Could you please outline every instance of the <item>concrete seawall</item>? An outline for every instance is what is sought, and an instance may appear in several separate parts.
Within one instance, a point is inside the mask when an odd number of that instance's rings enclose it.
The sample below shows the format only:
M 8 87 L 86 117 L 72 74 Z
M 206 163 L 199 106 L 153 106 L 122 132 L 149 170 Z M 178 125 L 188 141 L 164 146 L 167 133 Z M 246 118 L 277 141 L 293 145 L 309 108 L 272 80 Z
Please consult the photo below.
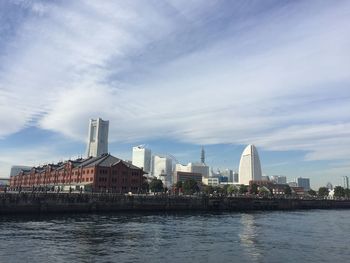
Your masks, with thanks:
M 305 209 L 350 209 L 350 200 L 319 200 L 315 199 L 311 200 L 295 199 L 263 199 L 243 197 L 218 197 L 196 196 L 165 196 L 135 195 L 131 196 L 111 194 L 89 194 L 85 193 L 81 194 L 55 193 L 20 193 L 10 193 L 4 194 L 0 194 L 0 214 L 34 214 L 39 213 L 43 214 L 48 213 L 108 212 L 129 211 L 223 211 L 243 211 L 266 210 L 282 210 Z

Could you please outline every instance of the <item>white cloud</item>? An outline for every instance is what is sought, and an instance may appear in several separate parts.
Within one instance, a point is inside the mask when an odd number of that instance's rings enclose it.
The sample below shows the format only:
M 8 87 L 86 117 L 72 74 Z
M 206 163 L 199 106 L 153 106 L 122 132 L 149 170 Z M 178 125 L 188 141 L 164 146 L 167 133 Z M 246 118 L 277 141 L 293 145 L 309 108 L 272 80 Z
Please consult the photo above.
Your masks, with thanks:
M 216 7 L 217 1 L 208 5 L 195 1 L 188 3 L 175 1 L 162 4 L 146 4 L 142 2 L 89 2 L 75 1 L 67 6 L 54 4 L 33 7 L 34 12 L 40 13 L 27 21 L 20 29 L 15 42 L 9 44 L 11 52 L 5 56 L 6 69 L 0 73 L 0 122 L 8 124 L 0 130 L 0 136 L 14 133 L 33 121 L 42 128 L 60 132 L 78 140 L 86 140 L 87 120 L 91 117 L 101 117 L 110 120 L 111 129 L 110 133 L 111 141 L 133 141 L 164 137 L 197 144 L 232 143 L 240 144 L 253 142 L 269 150 L 305 150 L 307 160 L 342 159 L 350 153 L 349 129 L 350 121 L 346 113 L 350 111 L 349 95 L 350 41 L 348 30 L 350 5 L 345 2 L 336 5 L 290 4 L 286 7 L 273 9 L 266 13 L 247 16 L 247 20 L 243 20 L 239 8 L 246 12 L 254 7 L 237 5 L 237 19 L 228 26 L 226 21 L 213 21 L 211 10 Z M 192 35 L 196 36 L 196 46 L 192 46 Z M 222 27 L 226 27 L 222 32 L 215 32 Z M 218 23 L 217 28 L 212 23 Z

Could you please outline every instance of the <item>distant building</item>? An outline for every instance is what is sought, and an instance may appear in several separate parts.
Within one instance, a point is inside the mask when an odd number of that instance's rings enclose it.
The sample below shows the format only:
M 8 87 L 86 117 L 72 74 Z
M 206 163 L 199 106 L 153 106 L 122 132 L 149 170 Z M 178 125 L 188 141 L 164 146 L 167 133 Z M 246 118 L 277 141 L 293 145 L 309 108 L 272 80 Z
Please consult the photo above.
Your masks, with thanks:
M 154 177 L 161 180 L 165 186 L 170 187 L 172 183 L 172 159 L 165 156 L 161 156 L 155 155 L 153 158 L 153 166 L 152 164 L 153 169 L 152 173 Z
M 19 174 L 10 177 L 10 187 L 15 189 L 18 188 L 31 190 L 34 188 L 44 188 L 64 191 L 85 189 L 83 190 L 98 192 L 107 192 L 125 193 L 130 192 L 137 193 L 141 191 L 143 180 L 143 170 L 131 164 L 109 154 L 103 154 L 102 156 L 84 158 L 40 166 L 34 167 L 30 170 L 22 170 Z
M 150 174 L 151 170 L 151 158 L 152 160 L 151 150 L 148 149 L 141 145 L 142 146 L 139 146 L 133 147 L 132 156 L 132 164 L 143 169 L 146 173 Z
M 343 186 L 345 189 L 349 189 L 349 177 L 347 176 L 343 176 Z
M 205 185 L 216 187 L 220 185 L 219 178 L 215 177 L 211 177 L 205 178 L 203 176 L 202 183 Z
M 234 174 L 233 170 L 227 169 L 225 169 L 225 170 L 221 172 L 221 176 L 227 177 L 228 178 L 228 182 L 234 182 Z
M 14 165 L 13 167 L 12 165 L 10 172 L 10 176 L 13 176 L 19 174 L 21 170 L 29 170 L 33 167 L 29 166 L 17 165 Z
M 3 187 L 9 186 L 10 180 L 9 178 L 0 178 L 0 188 Z
M 301 177 L 297 178 L 297 183 L 298 187 L 301 187 L 306 191 L 310 190 L 310 179 L 308 178 L 304 178 Z
M 291 187 L 298 187 L 298 186 L 297 182 L 288 182 L 287 184 Z
M 198 183 L 199 186 L 202 182 L 202 174 L 198 173 L 186 172 L 176 171 L 174 175 L 174 184 L 180 181 L 183 182 L 187 181 L 188 180 L 192 179 Z
M 233 176 L 234 180 L 233 182 L 236 183 L 240 182 L 239 181 L 239 176 L 237 172 L 234 172 Z
M 305 195 L 305 191 L 308 191 L 302 187 L 291 187 L 292 194 L 297 196 L 301 196 Z
M 227 176 L 225 176 L 221 175 L 220 177 L 219 175 L 219 183 L 228 183 L 229 179 Z
M 275 195 L 284 195 L 288 186 L 287 184 L 277 184 L 271 181 L 267 180 L 261 180 L 257 181 L 250 181 L 249 189 L 250 188 L 251 188 L 254 183 L 258 188 L 259 189 L 262 187 L 264 187 L 268 189 Z
M 268 176 L 264 175 L 266 176 L 262 176 L 261 180 L 264 181 L 270 181 L 270 180 L 269 176 Z
M 175 172 L 178 171 L 195 173 L 199 173 L 204 177 L 209 177 L 209 167 L 202 163 L 188 163 L 187 165 L 177 164 L 175 166 Z
M 287 184 L 287 180 L 286 176 L 283 176 L 275 175 L 270 177 L 270 181 L 274 182 L 278 184 Z
M 261 180 L 262 174 L 261 170 L 261 166 L 259 156 L 256 147 L 253 145 L 248 145 L 244 150 L 241 156 L 239 167 L 239 183 L 245 185 L 249 185 L 250 180 Z
M 90 119 L 89 128 L 88 139 L 87 152 L 87 156 L 97 157 L 102 155 L 108 153 L 108 139 L 109 121 L 105 121 L 100 118 L 96 119 Z

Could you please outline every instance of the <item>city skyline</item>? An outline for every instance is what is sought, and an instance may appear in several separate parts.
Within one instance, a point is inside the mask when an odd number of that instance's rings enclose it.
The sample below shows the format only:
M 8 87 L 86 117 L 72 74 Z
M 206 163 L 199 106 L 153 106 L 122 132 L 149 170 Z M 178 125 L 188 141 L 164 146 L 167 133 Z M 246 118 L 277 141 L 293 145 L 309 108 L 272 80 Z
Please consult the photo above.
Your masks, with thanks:
M 183 164 L 200 160 L 200 146 L 205 146 L 207 163 L 210 167 L 238 170 L 240 154 L 248 143 L 258 146 L 263 174 L 284 175 L 289 178 L 309 177 L 313 187 L 323 186 L 329 181 L 336 185 L 342 185 L 342 178 L 350 174 L 350 118 L 350 95 L 348 86 L 350 82 L 350 38 L 348 34 L 350 3 L 346 1 L 329 2 L 311 1 L 298 2 L 286 1 L 249 2 L 244 1 L 203 3 L 196 1 L 166 1 L 162 3 L 152 3 L 116 1 L 109 3 L 75 1 L 71 3 L 56 1 L 5 1 L 0 4 L 0 118 L 0 176 L 8 176 L 11 165 L 35 165 L 85 154 L 87 135 L 86 123 L 89 118 L 110 119 L 109 152 L 131 161 L 131 150 L 134 145 L 146 144 L 155 153 L 171 154 Z

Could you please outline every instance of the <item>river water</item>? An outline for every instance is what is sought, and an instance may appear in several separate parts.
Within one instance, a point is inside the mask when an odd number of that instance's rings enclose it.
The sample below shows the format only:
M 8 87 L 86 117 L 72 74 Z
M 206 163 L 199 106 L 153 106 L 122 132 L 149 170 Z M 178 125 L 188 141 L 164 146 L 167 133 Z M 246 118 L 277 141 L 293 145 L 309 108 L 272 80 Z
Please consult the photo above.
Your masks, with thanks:
M 57 215 L 37 217 L 19 216 L 14 217 L 4 216 L 0 217 L 0 263 L 11 262 L 114 262 L 270 262 L 350 262 L 350 210 L 310 210 L 307 211 L 238 213 L 223 213 L 215 214 L 211 213 L 151 214 L 99 214 Z

